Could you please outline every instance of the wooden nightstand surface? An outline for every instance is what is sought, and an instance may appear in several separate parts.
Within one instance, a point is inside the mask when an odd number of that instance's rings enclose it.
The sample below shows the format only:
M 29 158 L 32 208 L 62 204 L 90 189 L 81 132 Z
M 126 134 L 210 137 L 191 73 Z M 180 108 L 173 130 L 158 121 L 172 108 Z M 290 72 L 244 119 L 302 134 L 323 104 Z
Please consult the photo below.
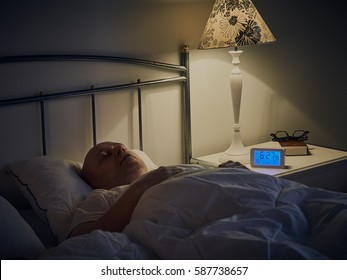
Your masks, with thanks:
M 338 189 L 343 188 L 345 191 L 347 187 L 347 152 L 308 144 L 309 150 L 309 155 L 299 156 L 286 156 L 285 160 L 286 166 L 282 169 L 252 168 L 249 163 L 250 155 L 242 157 L 233 157 L 232 160 L 241 162 L 248 168 L 256 172 L 290 179 L 312 185 L 319 186 L 328 184 L 332 180 L 331 176 L 339 176 L 338 180 L 340 180 Z M 212 154 L 191 159 L 191 163 L 204 165 L 210 167 L 216 167 L 220 164 L 219 159 L 220 153 Z M 261 148 L 278 148 L 278 143 L 271 141 L 247 147 L 248 150 L 254 147 Z M 331 172 L 337 172 L 338 169 L 338 174 L 334 174 Z M 345 186 L 340 186 L 341 184 L 345 184 Z M 333 180 L 337 180 L 337 178 L 333 178 Z

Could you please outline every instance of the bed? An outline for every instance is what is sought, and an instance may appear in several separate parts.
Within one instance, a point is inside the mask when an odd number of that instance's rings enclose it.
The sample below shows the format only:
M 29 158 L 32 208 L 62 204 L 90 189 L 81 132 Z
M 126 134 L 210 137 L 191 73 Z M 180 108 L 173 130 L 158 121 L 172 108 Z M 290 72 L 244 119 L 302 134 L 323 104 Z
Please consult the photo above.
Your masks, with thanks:
M 81 61 L 100 60 L 115 63 L 132 63 L 178 71 L 178 75 L 146 81 L 140 79 L 134 82 L 109 86 L 64 92 L 57 94 L 6 99 L 0 100 L 0 109 L 32 102 L 39 103 L 42 151 L 38 155 L 7 161 L 2 168 L 2 176 L 10 180 L 1 182 L 0 213 L 3 230 L 0 237 L 1 259 L 208 259 L 347 259 L 347 194 L 309 187 L 296 182 L 258 173 L 241 168 L 210 168 L 189 164 L 191 157 L 190 107 L 189 98 L 189 55 L 187 49 L 183 47 L 181 63 L 177 65 L 145 60 L 116 57 L 51 55 L 39 56 L 4 57 L 0 59 L 2 64 L 60 60 Z M 141 88 L 158 84 L 180 83 L 182 91 L 183 162 L 180 166 L 184 172 L 157 185 L 146 191 L 135 208 L 130 221 L 122 233 L 97 231 L 68 239 L 70 221 L 76 206 L 88 196 L 93 189 L 80 178 L 81 162 L 52 155 L 47 152 L 48 140 L 45 121 L 45 104 L 47 100 L 89 95 L 92 102 L 90 106 L 93 144 L 98 141 L 96 128 L 94 98 L 98 92 L 128 88 L 135 88 L 141 104 Z M 138 106 L 139 146 L 131 149 L 143 159 L 150 171 L 157 168 L 157 164 L 143 150 L 141 106 Z

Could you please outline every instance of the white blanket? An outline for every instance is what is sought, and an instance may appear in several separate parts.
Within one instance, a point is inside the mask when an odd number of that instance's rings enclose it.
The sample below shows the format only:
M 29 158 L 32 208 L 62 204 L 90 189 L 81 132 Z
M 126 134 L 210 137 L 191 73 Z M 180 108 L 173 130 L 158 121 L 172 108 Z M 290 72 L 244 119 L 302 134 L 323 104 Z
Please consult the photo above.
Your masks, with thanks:
M 327 191 L 308 187 L 294 182 L 240 169 L 221 168 L 194 171 L 166 181 L 146 191 L 135 209 L 131 221 L 122 233 L 108 233 L 96 231 L 88 235 L 72 238 L 45 253 L 41 258 L 142 259 L 156 258 L 165 259 L 324 259 L 328 258 L 347 259 L 347 194 Z

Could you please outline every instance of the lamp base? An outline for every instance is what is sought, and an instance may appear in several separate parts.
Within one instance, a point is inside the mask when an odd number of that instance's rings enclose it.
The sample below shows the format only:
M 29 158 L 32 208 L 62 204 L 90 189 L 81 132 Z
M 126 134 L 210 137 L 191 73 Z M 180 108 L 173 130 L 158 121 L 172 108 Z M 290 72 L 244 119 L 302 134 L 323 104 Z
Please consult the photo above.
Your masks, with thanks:
M 219 159 L 219 161 L 223 163 L 230 160 L 235 161 L 242 163 L 247 163 L 250 161 L 249 156 L 249 149 L 245 148 L 242 142 L 240 130 L 240 125 L 238 124 L 234 124 L 234 132 L 232 138 L 232 143 L 228 149 L 224 152 L 222 154 Z

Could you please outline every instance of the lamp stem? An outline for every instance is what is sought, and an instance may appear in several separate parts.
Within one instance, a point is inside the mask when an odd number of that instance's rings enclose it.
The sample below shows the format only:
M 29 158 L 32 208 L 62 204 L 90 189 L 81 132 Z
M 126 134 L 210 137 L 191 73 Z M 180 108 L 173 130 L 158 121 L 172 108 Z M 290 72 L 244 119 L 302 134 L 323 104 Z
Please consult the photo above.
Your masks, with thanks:
M 242 93 L 242 88 L 243 78 L 242 73 L 239 67 L 240 61 L 239 56 L 244 52 L 240 50 L 233 50 L 228 52 L 232 55 L 232 63 L 233 67 L 231 72 L 230 81 L 230 85 L 231 95 L 233 110 L 234 120 L 233 131 L 232 142 L 230 146 L 221 156 L 220 161 L 224 162 L 230 160 L 236 160 L 232 157 L 247 155 L 248 153 L 247 149 L 243 146 L 241 135 L 241 130 L 240 132 L 241 127 L 239 122 L 240 116 L 241 99 Z
M 239 56 L 244 52 L 240 50 L 229 51 L 229 54 L 231 54 L 233 58 L 232 61 L 233 66 L 230 77 L 230 84 L 231 96 L 233 108 L 234 122 L 234 126 L 239 124 L 241 101 L 242 91 L 243 77 L 242 73 L 239 67 L 240 61 Z

